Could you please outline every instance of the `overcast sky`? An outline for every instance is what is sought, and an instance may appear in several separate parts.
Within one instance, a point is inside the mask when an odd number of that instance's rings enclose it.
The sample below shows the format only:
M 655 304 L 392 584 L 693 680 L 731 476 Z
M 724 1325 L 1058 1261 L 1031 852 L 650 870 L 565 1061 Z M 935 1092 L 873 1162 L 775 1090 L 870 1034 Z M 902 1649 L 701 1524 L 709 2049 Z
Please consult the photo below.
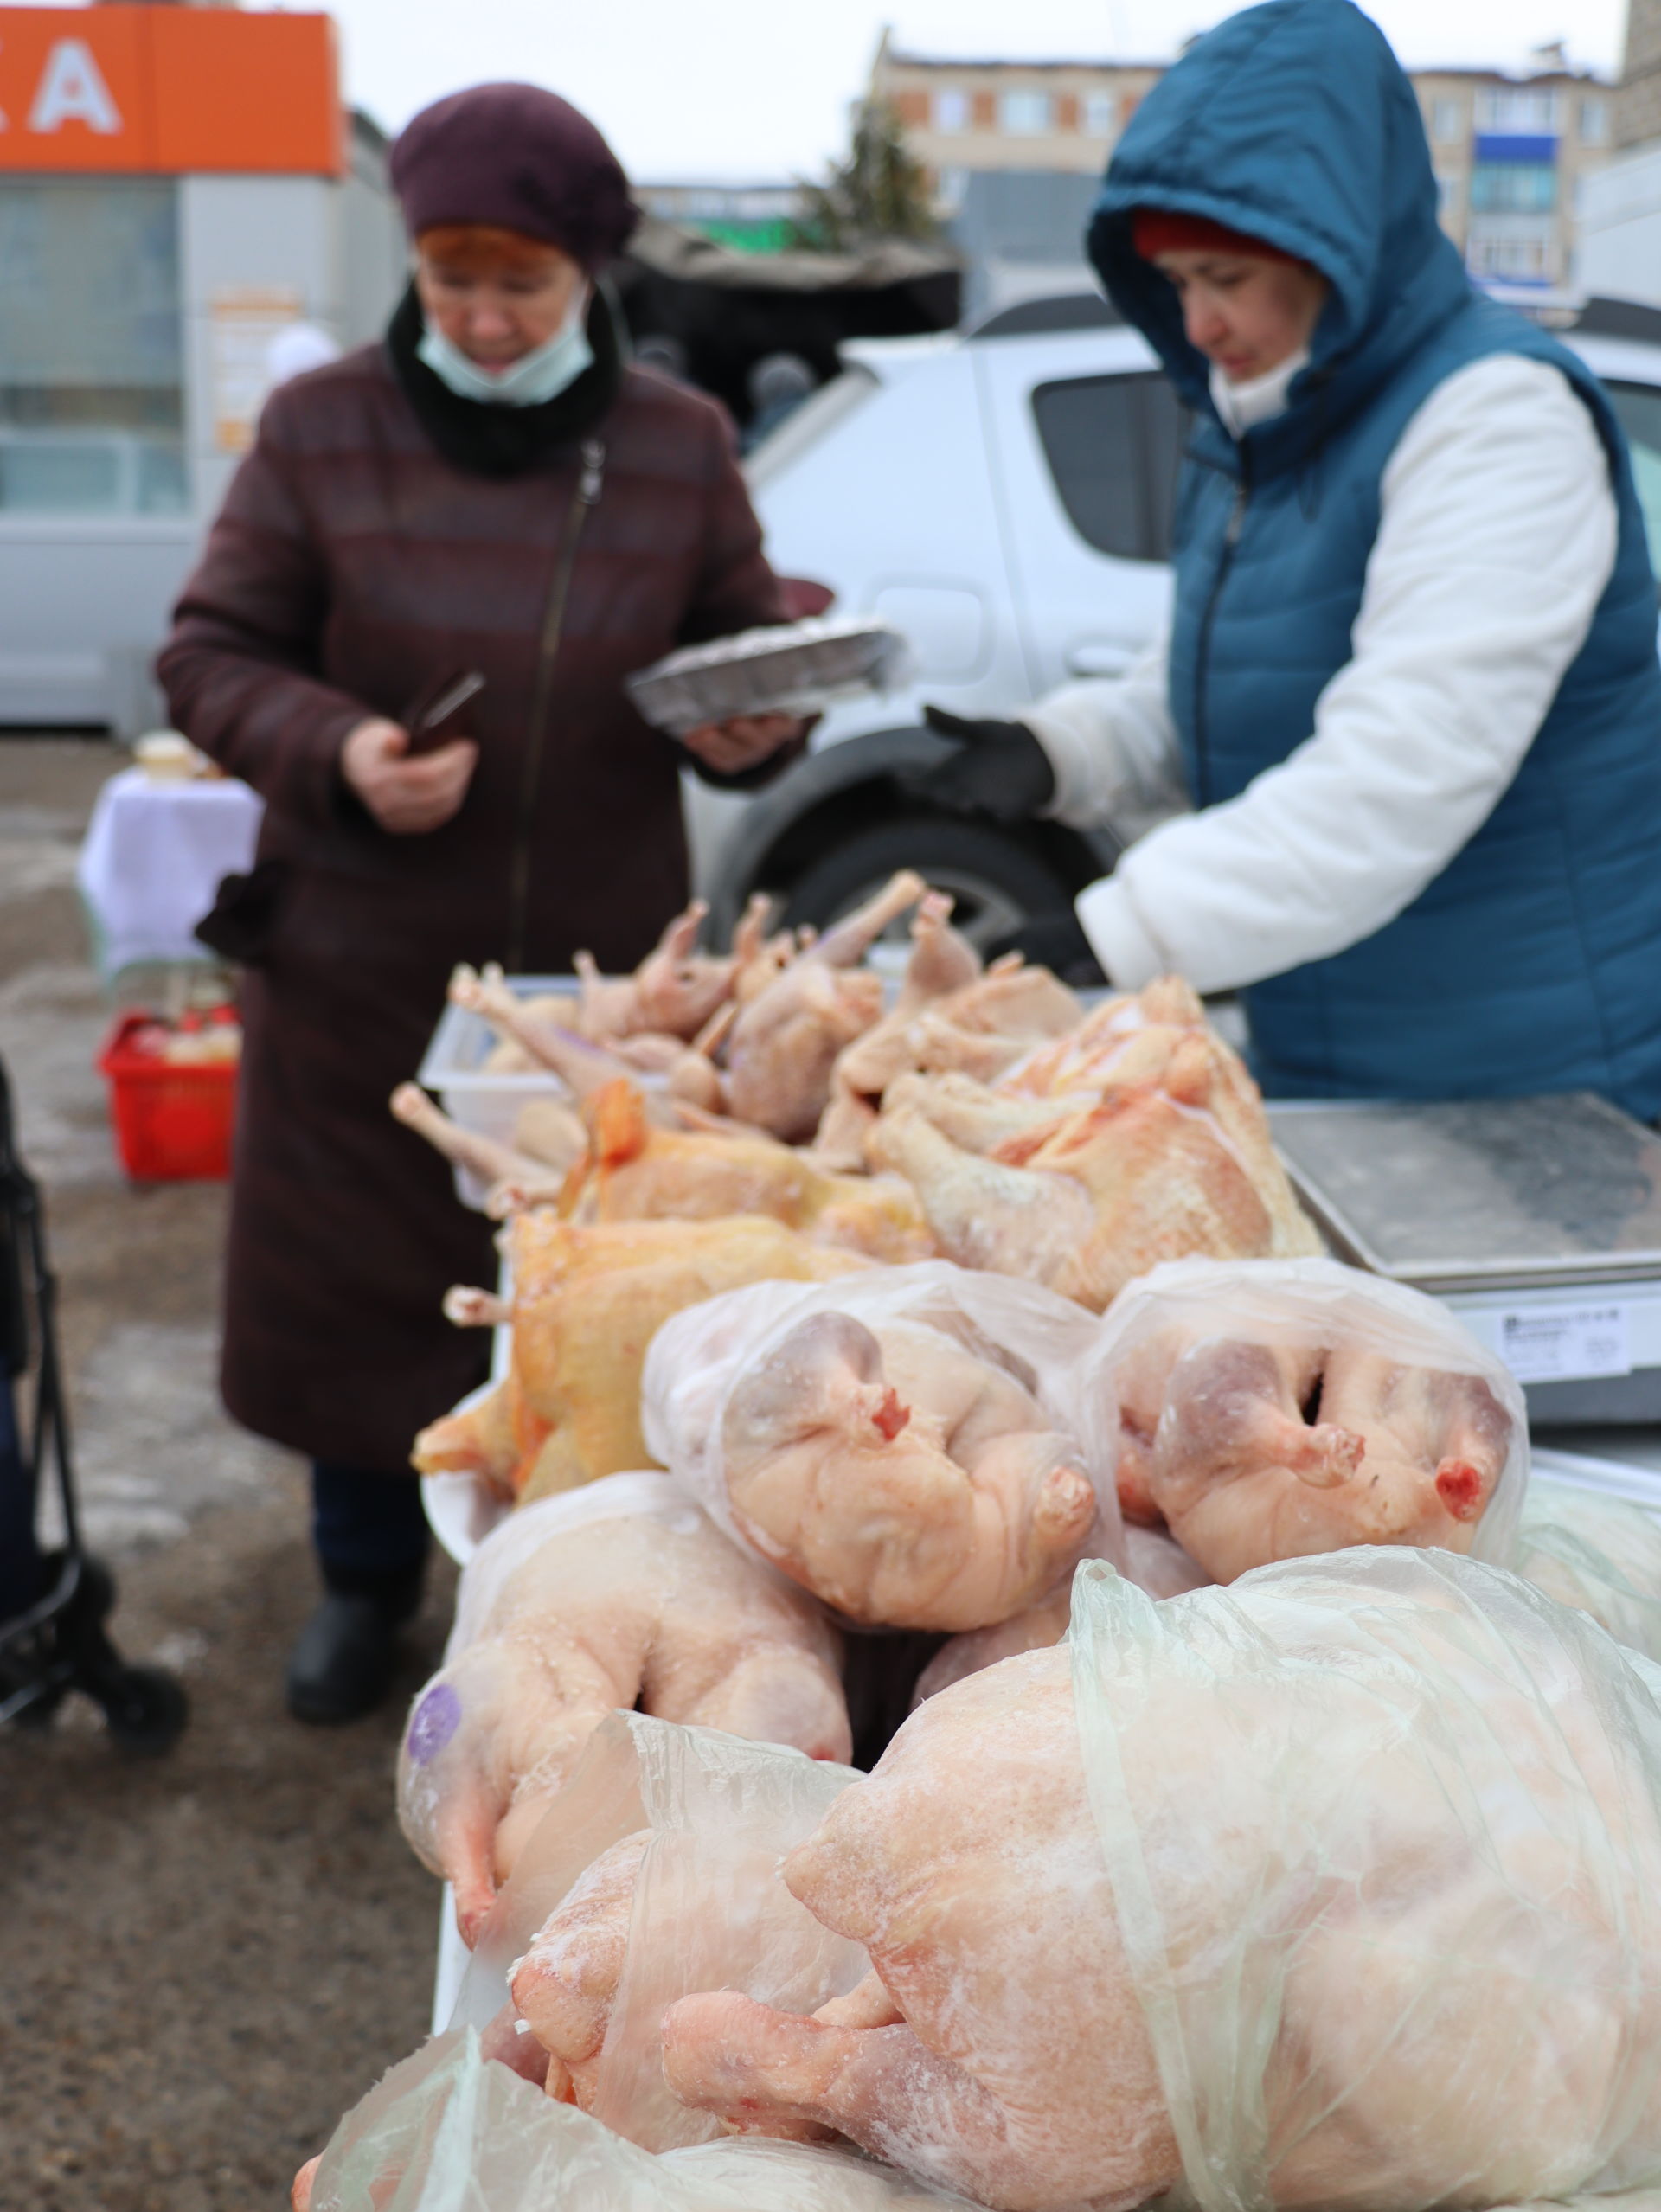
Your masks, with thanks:
M 629 170 L 642 181 L 814 174 L 845 141 L 847 104 L 862 88 L 884 21 L 904 48 L 949 54 L 1170 58 L 1185 36 L 1234 11 L 1230 0 L 335 0 L 350 97 L 394 131 L 426 101 L 465 84 L 500 77 L 531 77 L 568 95 L 600 122 Z M 1618 64 L 1626 0 L 1374 0 L 1372 11 L 1408 65 L 1435 61 L 1520 67 L 1531 44 L 1565 37 L 1577 63 L 1612 72 Z

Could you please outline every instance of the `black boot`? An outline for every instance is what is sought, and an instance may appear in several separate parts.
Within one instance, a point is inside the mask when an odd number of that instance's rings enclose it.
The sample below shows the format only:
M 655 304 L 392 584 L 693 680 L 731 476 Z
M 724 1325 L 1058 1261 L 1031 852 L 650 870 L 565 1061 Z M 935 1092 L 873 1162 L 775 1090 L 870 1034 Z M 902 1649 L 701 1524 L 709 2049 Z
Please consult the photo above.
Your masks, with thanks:
M 369 1580 L 350 1589 L 330 1587 L 298 1638 L 289 1656 L 285 1676 L 287 1709 L 295 1719 L 313 1725 L 337 1725 L 362 1718 L 383 1703 L 392 1682 L 398 1628 L 415 1613 L 420 1603 L 422 1576 L 419 1574 Z

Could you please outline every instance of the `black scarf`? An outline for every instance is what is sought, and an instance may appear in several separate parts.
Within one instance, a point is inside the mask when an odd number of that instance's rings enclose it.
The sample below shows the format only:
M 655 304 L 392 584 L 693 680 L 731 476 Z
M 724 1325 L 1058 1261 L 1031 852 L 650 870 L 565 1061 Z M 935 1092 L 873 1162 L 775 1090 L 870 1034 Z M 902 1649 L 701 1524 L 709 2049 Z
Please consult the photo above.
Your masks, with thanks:
M 417 349 L 426 326 L 413 282 L 388 325 L 386 344 L 394 374 L 428 438 L 446 460 L 462 471 L 491 478 L 510 478 L 544 466 L 592 430 L 613 405 L 624 373 L 613 314 L 599 286 L 593 292 L 585 326 L 594 361 L 565 391 L 541 405 L 521 407 L 472 401 L 456 394 L 419 356 Z

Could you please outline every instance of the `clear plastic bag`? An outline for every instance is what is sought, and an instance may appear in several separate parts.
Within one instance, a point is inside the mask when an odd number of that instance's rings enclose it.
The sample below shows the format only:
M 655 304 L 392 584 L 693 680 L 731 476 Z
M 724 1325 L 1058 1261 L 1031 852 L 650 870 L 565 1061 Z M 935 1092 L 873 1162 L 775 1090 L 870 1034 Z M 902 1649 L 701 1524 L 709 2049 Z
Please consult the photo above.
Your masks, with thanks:
M 454 1615 L 444 1656 L 446 1664 L 479 1637 L 510 1577 L 544 1545 L 580 1527 L 606 1519 L 645 1517 L 658 1520 L 681 1533 L 690 1533 L 702 1518 L 696 1503 L 677 1480 L 658 1471 L 640 1471 L 611 1475 L 580 1488 L 527 1504 L 489 1532 L 459 1578 Z
M 1118 1516 L 1110 1488 L 1093 1483 L 1068 1420 L 1065 1383 L 1097 1325 L 1084 1311 L 1036 1286 L 933 1261 L 814 1286 L 762 1283 L 679 1314 L 654 1337 L 644 1372 L 643 1427 L 651 1452 L 675 1471 L 717 1523 L 857 1626 L 962 1631 L 1002 1621 L 1045 1593 L 1085 1552 L 1119 1557 Z
M 1543 1476 L 1536 1470 L 1532 1473 L 1509 1561 L 1514 1570 L 1554 1599 L 1586 1613 L 1618 1640 L 1652 1662 L 1661 1663 L 1661 1524 L 1638 1504 Z
M 476 2030 L 463 2028 L 441 2035 L 389 2073 L 342 2121 L 313 2179 L 310 2212 L 977 2212 L 967 2200 L 936 2190 L 843 2149 L 750 2138 L 723 2140 L 657 2156 L 638 2148 L 586 2113 L 548 2099 L 531 2085 L 483 2055 Z
M 1510 1372 L 1433 1299 L 1327 1260 L 1224 1261 L 1190 1259 L 1160 1266 L 1119 1295 L 1074 1376 L 1073 1420 L 1092 1463 L 1115 1488 L 1127 1521 L 1163 1522 L 1206 1577 L 1222 1581 L 1268 1561 L 1370 1542 L 1431 1544 L 1508 1562 L 1528 1478 L 1527 1420 L 1521 1391 Z
M 838 1760 L 851 1751 L 837 1638 L 810 1598 L 761 1561 L 731 1542 L 670 1476 L 650 1472 L 618 1475 L 523 1508 L 489 1536 L 464 1572 L 444 1666 L 415 1699 L 398 1760 L 398 1804 L 404 1832 L 423 1862 L 453 1882 L 462 1933 L 471 1938 L 542 1813 L 607 1712 L 642 1703 L 652 1712 Z
M 535 1953 L 538 1939 L 603 1853 L 644 1830 L 650 1837 L 634 1885 L 626 1941 L 588 2100 L 596 2119 L 652 2151 L 709 2140 L 719 2132 L 717 2122 L 675 2101 L 662 2079 L 660 2022 L 677 1997 L 709 1989 L 735 1988 L 785 2010 L 808 2012 L 857 1984 L 869 1967 L 861 1946 L 828 1933 L 786 1889 L 777 1870 L 782 1855 L 814 1830 L 834 1798 L 859 1778 L 851 1769 L 786 1749 L 632 1714 L 616 1714 L 600 1726 L 568 1781 L 524 1848 L 483 1930 L 449 2024 L 485 2029 L 502 2011 L 514 1973 Z
M 1661 1673 L 1510 1574 L 1447 1552 L 1375 1547 L 1262 1568 L 1234 1584 L 1157 1604 L 1105 1567 L 1080 1570 L 1069 1638 L 1080 1741 L 1129 1971 L 1152 2042 L 1184 2172 L 1183 2201 L 1209 2212 L 1255 2212 L 1273 2203 L 1344 2203 L 1404 2212 L 1655 2188 L 1661 2177 Z

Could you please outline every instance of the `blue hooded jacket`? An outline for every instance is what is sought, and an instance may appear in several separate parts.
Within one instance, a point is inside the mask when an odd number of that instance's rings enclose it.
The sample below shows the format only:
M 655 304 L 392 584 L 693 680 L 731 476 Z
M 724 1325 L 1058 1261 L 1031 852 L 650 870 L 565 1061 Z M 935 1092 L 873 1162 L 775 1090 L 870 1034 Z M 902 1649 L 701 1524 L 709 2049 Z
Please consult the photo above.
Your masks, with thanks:
M 1154 344 L 1196 422 L 1179 492 L 1170 700 L 1196 805 L 1226 802 L 1310 736 L 1320 692 L 1352 657 L 1351 635 L 1381 516 L 1381 477 L 1408 421 L 1441 381 L 1485 356 L 1520 355 L 1558 367 L 1588 408 L 1607 452 L 1620 523 L 1617 562 L 1587 638 L 1516 778 L 1481 829 L 1412 906 L 1367 941 L 1247 991 L 1256 1073 L 1271 1095 L 1454 1097 L 1594 1089 L 1648 1119 L 1661 1112 L 1661 685 L 1655 589 L 1625 440 L 1600 386 L 1576 356 L 1523 319 L 1474 292 L 1437 218 L 1437 190 L 1414 93 L 1379 30 L 1348 0 L 1271 0 L 1233 17 L 1190 50 L 1142 105 L 1113 157 L 1088 235 L 1089 253 L 1117 306 Z M 1144 205 L 1206 216 L 1306 260 L 1331 287 L 1285 414 L 1231 439 L 1210 405 L 1207 362 L 1187 341 L 1176 291 L 1132 246 L 1132 211 Z

